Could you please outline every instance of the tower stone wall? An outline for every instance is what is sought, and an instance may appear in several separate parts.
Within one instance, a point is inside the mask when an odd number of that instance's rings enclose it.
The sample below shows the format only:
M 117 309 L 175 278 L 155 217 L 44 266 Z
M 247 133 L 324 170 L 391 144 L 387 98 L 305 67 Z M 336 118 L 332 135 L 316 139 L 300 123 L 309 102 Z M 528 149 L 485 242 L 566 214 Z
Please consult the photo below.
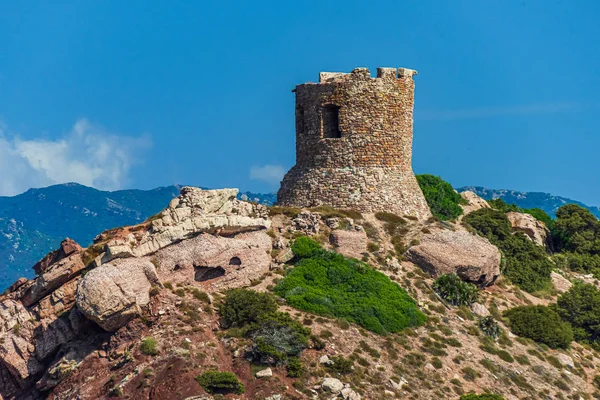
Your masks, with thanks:
M 412 170 L 412 154 L 414 87 L 413 76 L 417 71 L 401 68 L 377 68 L 377 78 L 372 78 L 367 68 L 356 68 L 350 73 L 320 73 L 319 83 L 307 83 L 299 85 L 294 90 L 296 97 L 296 165 L 285 175 L 278 193 L 278 203 L 282 205 L 307 207 L 330 205 L 339 208 L 350 208 L 368 212 L 387 211 L 402 215 L 411 215 L 421 218 L 428 218 L 431 214 Z

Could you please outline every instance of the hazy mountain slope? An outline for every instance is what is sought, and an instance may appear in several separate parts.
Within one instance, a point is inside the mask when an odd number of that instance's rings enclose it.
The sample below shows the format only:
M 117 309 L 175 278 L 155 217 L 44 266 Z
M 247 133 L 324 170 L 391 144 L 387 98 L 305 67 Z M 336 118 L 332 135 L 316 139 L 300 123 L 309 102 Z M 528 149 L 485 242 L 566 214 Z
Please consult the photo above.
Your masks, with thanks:
M 510 204 L 514 204 L 523 208 L 539 208 L 545 211 L 553 217 L 555 217 L 555 213 L 558 208 L 566 204 L 570 204 L 574 203 L 590 210 L 596 217 L 600 218 L 600 208 L 586 205 L 578 201 L 567 198 L 540 192 L 524 192 L 502 189 L 489 189 L 481 187 L 469 186 L 456 189 L 460 192 L 469 190 L 474 192 L 479 196 L 487 200 L 492 199 L 501 198 L 506 202 Z

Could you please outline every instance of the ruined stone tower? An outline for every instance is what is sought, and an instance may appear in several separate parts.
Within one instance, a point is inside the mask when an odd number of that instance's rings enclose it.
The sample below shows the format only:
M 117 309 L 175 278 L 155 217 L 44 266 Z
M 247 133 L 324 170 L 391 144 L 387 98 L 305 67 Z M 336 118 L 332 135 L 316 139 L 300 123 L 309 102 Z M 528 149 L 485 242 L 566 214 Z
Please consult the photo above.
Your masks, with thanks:
M 368 68 L 356 68 L 350 73 L 320 73 L 319 83 L 307 83 L 296 86 L 294 91 L 296 95 L 296 165 L 285 175 L 278 193 L 278 204 L 306 207 L 329 205 L 339 208 L 350 208 L 368 212 L 387 211 L 402 215 L 411 215 L 421 218 L 428 218 L 431 214 L 412 170 L 413 109 L 414 101 L 414 70 L 399 68 L 377 68 L 377 78 L 371 78 Z

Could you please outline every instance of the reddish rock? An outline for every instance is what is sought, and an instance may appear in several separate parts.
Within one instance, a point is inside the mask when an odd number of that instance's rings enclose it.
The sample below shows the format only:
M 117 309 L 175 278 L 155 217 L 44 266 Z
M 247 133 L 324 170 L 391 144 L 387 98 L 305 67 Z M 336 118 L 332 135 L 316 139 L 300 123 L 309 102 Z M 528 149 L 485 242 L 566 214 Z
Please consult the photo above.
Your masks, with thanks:
M 45 256 L 33 266 L 34 271 L 39 275 L 47 269 L 51 265 L 69 256 L 74 253 L 79 252 L 83 250 L 81 246 L 70 238 L 67 238 L 60 243 L 60 248 L 49 253 Z
M 486 239 L 464 231 L 444 231 L 423 236 L 420 244 L 412 247 L 404 254 L 408 259 L 435 277 L 449 273 L 457 273 L 463 280 L 472 282 L 482 286 L 488 286 L 494 283 L 500 273 L 501 254 L 499 250 Z
M 363 253 L 367 252 L 367 237 L 364 230 L 356 231 L 358 230 L 334 230 L 331 234 L 330 241 L 337 252 L 347 257 L 360 259 Z

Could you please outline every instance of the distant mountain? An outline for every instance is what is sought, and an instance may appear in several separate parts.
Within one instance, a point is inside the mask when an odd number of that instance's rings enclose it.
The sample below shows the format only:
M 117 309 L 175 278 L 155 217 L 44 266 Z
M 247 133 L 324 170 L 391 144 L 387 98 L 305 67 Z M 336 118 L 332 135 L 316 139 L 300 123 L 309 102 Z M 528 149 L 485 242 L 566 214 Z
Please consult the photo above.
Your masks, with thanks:
M 487 200 L 500 198 L 507 203 L 516 205 L 523 208 L 539 208 L 545 211 L 554 218 L 557 209 L 566 204 L 576 204 L 588 209 L 598 218 L 600 218 L 600 208 L 593 206 L 589 206 L 578 201 L 567 198 L 540 192 L 523 192 L 501 189 L 489 189 L 481 187 L 468 186 L 457 189 L 459 192 L 470 191 Z
M 98 233 L 111 228 L 139 223 L 166 207 L 171 199 L 179 195 L 181 186 L 176 185 L 148 190 L 123 190 L 111 192 L 99 190 L 73 183 L 37 189 L 31 189 L 24 193 L 13 197 L 0 197 L 0 292 L 20 277 L 33 277 L 32 266 L 48 252 L 58 247 L 59 243 L 66 237 L 72 238 L 83 246 L 89 245 Z M 275 200 L 275 194 L 246 193 L 240 193 L 239 197 L 270 206 Z

